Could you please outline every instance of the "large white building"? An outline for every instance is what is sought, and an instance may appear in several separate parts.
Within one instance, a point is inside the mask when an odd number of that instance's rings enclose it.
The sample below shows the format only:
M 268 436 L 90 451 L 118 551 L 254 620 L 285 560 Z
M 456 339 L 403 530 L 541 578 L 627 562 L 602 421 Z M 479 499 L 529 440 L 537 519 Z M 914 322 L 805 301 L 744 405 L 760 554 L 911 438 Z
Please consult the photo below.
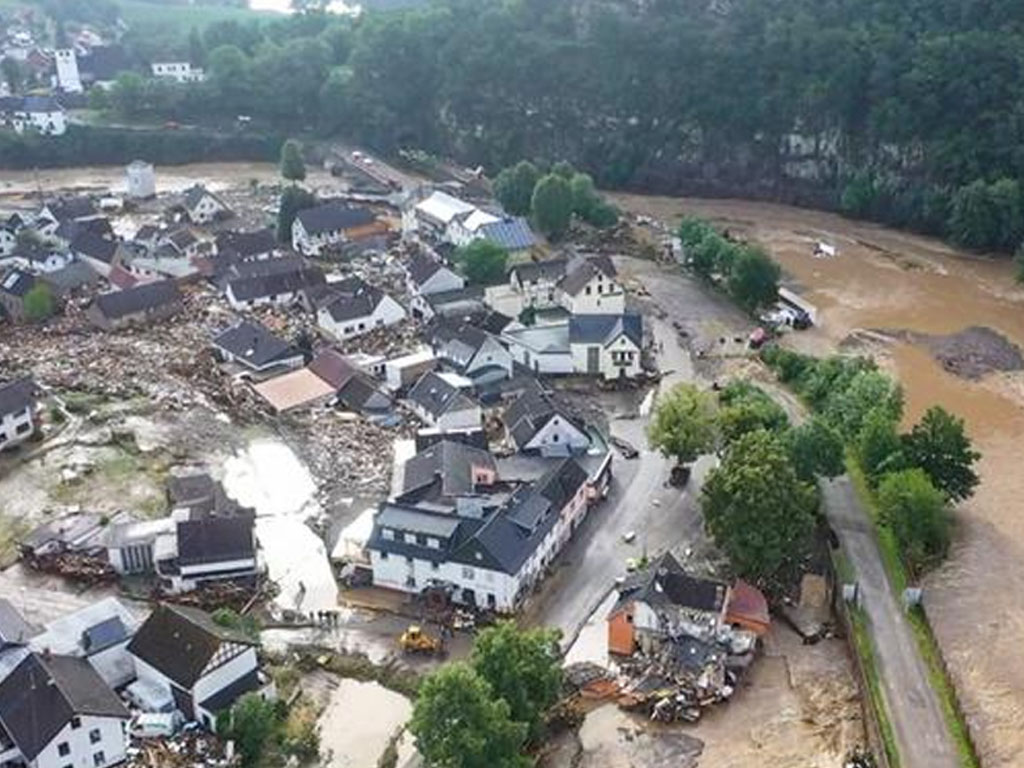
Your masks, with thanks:
M 152 164 L 139 160 L 135 160 L 126 167 L 127 192 L 128 197 L 134 199 L 148 199 L 156 196 L 155 172 Z
M 14 447 L 26 441 L 34 434 L 36 427 L 35 419 L 36 407 L 36 386 L 31 378 L 25 377 L 0 385 L 0 450 Z
M 54 51 L 57 81 L 57 86 L 62 90 L 69 93 L 79 93 L 84 92 L 79 71 L 76 53 L 73 49 L 58 49 Z
M 52 96 L 26 96 L 24 97 L 8 97 L 0 98 L 0 127 L 6 125 L 19 134 L 29 131 L 34 131 L 45 136 L 61 136 L 67 131 L 67 123 L 64 109 Z
M 174 62 L 155 62 L 151 64 L 151 71 L 154 77 L 173 80 L 179 83 L 189 83 L 202 82 L 205 76 L 202 68 L 194 67 L 188 62 L 176 61 Z

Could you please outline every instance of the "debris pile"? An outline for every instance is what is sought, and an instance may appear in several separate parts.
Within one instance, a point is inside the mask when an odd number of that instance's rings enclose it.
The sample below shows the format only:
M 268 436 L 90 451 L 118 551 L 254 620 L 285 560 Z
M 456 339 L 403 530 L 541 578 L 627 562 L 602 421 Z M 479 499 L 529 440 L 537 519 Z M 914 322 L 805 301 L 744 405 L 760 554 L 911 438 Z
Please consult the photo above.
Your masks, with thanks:
M 139 741 L 137 746 L 129 747 L 126 768 L 218 768 L 232 764 L 234 760 L 229 755 L 223 744 L 216 736 L 197 729 L 182 730 L 176 737 Z
M 58 575 L 73 581 L 89 585 L 93 585 L 115 581 L 118 575 L 107 560 L 89 554 L 76 552 L 62 552 L 25 557 L 25 561 L 29 567 L 42 573 Z

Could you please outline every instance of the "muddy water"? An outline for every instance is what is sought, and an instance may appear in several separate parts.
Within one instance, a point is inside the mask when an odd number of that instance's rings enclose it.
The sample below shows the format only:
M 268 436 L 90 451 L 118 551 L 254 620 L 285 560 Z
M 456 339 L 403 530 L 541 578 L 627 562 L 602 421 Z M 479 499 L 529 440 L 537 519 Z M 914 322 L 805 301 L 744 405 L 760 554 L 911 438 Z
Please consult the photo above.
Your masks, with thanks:
M 322 754 L 330 757 L 322 763 L 327 768 L 371 768 L 376 765 L 389 740 L 411 717 L 412 707 L 408 699 L 383 687 L 375 682 L 364 682 L 340 678 L 338 686 L 331 694 L 329 702 L 319 721 Z
M 1024 519 L 1020 512 L 1024 480 L 1019 470 L 1018 447 L 1024 431 L 1024 373 L 992 373 L 977 381 L 966 381 L 944 371 L 923 348 L 900 344 L 882 351 L 882 363 L 898 376 L 907 394 L 907 423 L 917 419 L 930 404 L 939 403 L 964 417 L 971 435 L 984 457 L 979 467 L 983 482 L 974 498 L 957 512 L 961 523 L 950 561 L 926 580 L 928 609 L 985 766 L 1020 766 L 1024 762 L 1024 666 L 1012 663 L 1024 642 Z M 820 353 L 832 350 L 855 329 L 903 329 L 932 334 L 954 333 L 971 326 L 989 326 L 1024 348 L 1024 292 L 1014 282 L 1012 265 L 1004 261 L 989 261 L 959 253 L 938 241 L 851 221 L 832 215 L 760 203 L 623 196 L 619 201 L 625 208 L 673 221 L 685 212 L 711 218 L 734 232 L 765 244 L 807 298 L 819 307 L 823 327 L 791 338 L 796 346 Z M 812 246 L 820 240 L 839 247 L 837 258 L 813 259 Z

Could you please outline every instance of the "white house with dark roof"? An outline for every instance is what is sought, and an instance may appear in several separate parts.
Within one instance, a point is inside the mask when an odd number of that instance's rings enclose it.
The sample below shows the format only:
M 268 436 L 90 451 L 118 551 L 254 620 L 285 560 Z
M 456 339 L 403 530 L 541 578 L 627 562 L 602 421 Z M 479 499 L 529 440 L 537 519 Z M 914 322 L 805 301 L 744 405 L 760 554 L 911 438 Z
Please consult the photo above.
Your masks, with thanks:
M 572 458 L 560 460 L 535 483 L 519 487 L 494 507 L 467 505 L 454 511 L 402 500 L 382 505 L 375 516 L 373 531 L 367 545 L 376 586 L 417 594 L 429 586 L 442 585 L 450 588 L 453 601 L 506 613 L 515 610 L 585 517 L 589 506 L 588 475 Z M 478 450 L 453 443 L 441 443 L 428 450 L 435 451 L 441 446 L 458 446 L 461 453 L 473 454 Z M 440 468 L 437 473 L 447 479 L 448 469 Z
M 40 275 L 52 274 L 65 268 L 75 259 L 71 253 L 63 250 L 57 246 L 43 242 L 27 242 L 19 244 L 12 240 L 14 244 L 12 248 L 5 253 L 2 248 L 3 234 L 6 230 L 0 229 L 0 267 L 7 266 L 16 267 Z
M 0 765 L 23 765 L 32 768 L 62 768 L 69 767 L 104 768 L 123 762 L 126 758 L 127 738 L 124 726 L 130 715 L 116 694 L 106 684 L 86 660 L 79 657 L 40 652 L 28 654 L 0 683 Z
M 64 134 L 68 128 L 64 108 L 52 96 L 12 96 L 10 97 L 0 97 L 0 125 L 6 125 L 19 134 L 29 131 L 34 131 L 44 136 L 59 136 Z
M 36 428 L 36 402 L 37 388 L 32 378 L 24 377 L 0 385 L 0 451 L 15 447 L 31 438 Z
M 203 584 L 218 581 L 254 580 L 264 568 L 255 534 L 254 515 L 243 512 L 232 516 L 204 516 L 176 522 L 172 530 L 157 536 L 153 546 L 154 570 L 164 588 L 173 594 L 192 590 Z
M 229 304 L 236 310 L 241 310 L 270 305 L 284 306 L 296 302 L 310 289 L 325 284 L 324 274 L 319 268 L 308 266 L 298 257 L 283 257 L 235 264 L 220 280 Z
M 354 240 L 385 232 L 387 227 L 368 209 L 348 206 L 333 202 L 300 211 L 296 216 L 292 225 L 292 247 L 298 252 L 308 256 L 320 256 L 330 247 Z
M 195 67 L 188 61 L 170 61 L 166 62 L 152 62 L 151 71 L 154 78 L 172 80 L 180 84 L 203 82 L 205 78 L 203 68 Z
M 14 227 L 6 224 L 0 224 L 0 257 L 6 257 L 13 253 L 17 244 L 17 232 Z
M 537 388 L 529 388 L 506 408 L 503 419 L 508 437 L 519 452 L 534 453 L 544 456 L 565 456 L 584 453 L 590 448 L 590 439 L 584 423 L 565 408 L 556 403 L 550 395 Z
M 327 285 L 327 297 L 319 306 L 317 312 L 318 325 L 321 329 L 335 338 L 341 340 L 357 337 L 373 330 L 397 324 L 407 317 L 405 309 L 393 298 L 379 289 L 358 278 L 350 278 L 343 281 Z
M 302 353 L 290 344 L 274 335 L 259 322 L 244 320 L 218 334 L 213 340 L 212 344 L 219 358 L 225 362 L 235 363 L 250 373 L 264 373 L 297 368 L 305 362 Z
M 570 260 L 566 267 L 565 275 L 559 282 L 557 287 L 559 303 L 573 315 L 594 314 L 621 315 L 625 312 L 625 292 L 618 280 L 617 271 L 608 256 L 594 256 L 592 257 L 576 257 Z
M 194 224 L 203 225 L 230 214 L 230 209 L 218 196 L 211 192 L 202 185 L 197 184 L 186 190 L 184 194 L 183 205 L 189 220 Z
M 128 688 L 129 695 L 149 711 L 166 711 L 165 707 L 178 710 L 188 719 L 197 721 L 208 730 L 215 730 L 217 714 L 228 709 L 240 696 L 251 692 L 272 695 L 260 674 L 255 641 L 239 632 L 218 625 L 204 611 L 170 604 L 162 604 L 157 606 L 129 643 L 128 649 L 134 659 L 138 680 Z
M 642 354 L 643 334 L 642 317 L 637 314 L 628 313 L 620 315 L 599 314 L 595 315 L 576 315 L 569 319 L 569 341 L 574 371 L 590 375 L 601 375 L 604 379 L 627 378 L 636 377 L 642 373 Z
M 567 258 L 556 258 L 542 261 L 531 261 L 513 265 L 509 270 L 509 285 L 521 298 L 523 307 L 529 306 L 539 309 L 547 309 L 559 305 L 560 295 L 558 291 L 558 284 L 565 277 Z
M 264 228 L 256 231 L 225 231 L 217 233 L 215 243 L 218 258 L 233 259 L 244 261 L 260 261 L 278 256 L 282 248 L 271 228 Z
M 73 255 L 87 264 L 95 271 L 103 277 L 108 277 L 112 269 L 123 261 L 123 251 L 119 242 L 115 240 L 105 238 L 87 229 L 81 229 L 70 243 L 69 250 Z
M 469 378 L 477 385 L 485 384 L 511 378 L 513 370 L 513 357 L 495 336 L 469 323 L 454 323 L 440 321 L 430 330 L 430 342 L 437 355 L 462 375 Z
M 454 431 L 479 428 L 482 421 L 482 411 L 479 403 L 434 371 L 429 371 L 420 378 L 407 394 L 407 403 L 414 413 L 426 423 L 446 431 Z

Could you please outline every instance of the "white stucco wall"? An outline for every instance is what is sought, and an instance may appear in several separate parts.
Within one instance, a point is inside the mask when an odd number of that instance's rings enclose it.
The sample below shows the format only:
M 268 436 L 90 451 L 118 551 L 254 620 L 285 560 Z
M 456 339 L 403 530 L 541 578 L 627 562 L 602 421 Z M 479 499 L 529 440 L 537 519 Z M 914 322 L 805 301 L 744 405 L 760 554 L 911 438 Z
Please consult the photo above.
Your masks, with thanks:
M 124 731 L 124 720 L 114 718 L 83 715 L 80 719 L 80 727 L 72 728 L 70 723 L 63 728 L 38 755 L 34 764 L 35 768 L 62 768 L 69 765 L 75 768 L 102 768 L 122 762 L 126 756 L 126 739 Z M 67 742 L 69 749 L 69 754 L 65 756 L 59 755 L 59 745 Z M 99 731 L 99 741 L 92 743 L 89 735 L 95 730 Z M 93 756 L 100 752 L 104 753 L 102 762 L 96 763 Z
M 549 455 L 564 455 L 574 452 L 582 451 L 589 447 L 590 438 L 560 416 L 555 416 L 521 449 L 532 450 L 538 450 Z
M 22 443 L 31 438 L 35 428 L 32 408 L 27 408 L 19 413 L 4 415 L 0 421 L 0 450 L 11 448 Z M 22 433 L 17 432 L 19 428 L 24 429 Z M 27 429 L 23 428 L 28 425 Z

